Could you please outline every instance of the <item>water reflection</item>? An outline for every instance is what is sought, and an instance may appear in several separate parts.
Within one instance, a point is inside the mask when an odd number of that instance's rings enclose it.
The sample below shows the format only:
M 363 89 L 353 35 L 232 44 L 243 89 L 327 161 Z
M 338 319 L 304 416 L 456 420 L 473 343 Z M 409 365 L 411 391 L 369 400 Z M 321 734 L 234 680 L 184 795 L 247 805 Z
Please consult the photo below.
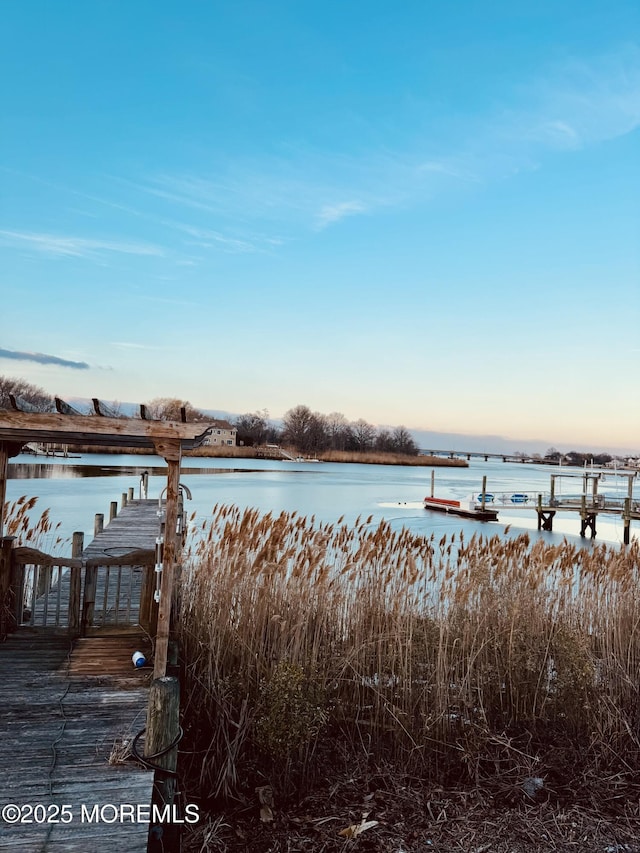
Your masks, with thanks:
M 64 479 L 126 476 L 139 477 L 145 472 L 152 476 L 166 476 L 167 468 L 158 466 L 133 466 L 127 465 L 97 466 L 85 464 L 71 465 L 67 464 L 63 465 L 54 463 L 13 463 L 8 466 L 8 479 Z M 182 467 L 182 475 L 196 475 L 241 473 L 263 473 L 263 469 L 194 467 Z
M 294 512 L 315 517 L 318 523 L 335 523 L 341 516 L 347 524 L 372 517 L 372 526 L 384 519 L 394 528 L 405 527 L 420 535 L 464 533 L 466 539 L 474 534 L 512 536 L 526 531 L 534 538 L 558 544 L 565 537 L 588 546 L 591 541 L 579 539 L 579 515 L 565 512 L 554 519 L 554 532 L 537 531 L 537 517 L 533 506 L 508 505 L 499 507 L 499 521 L 482 523 L 425 511 L 422 501 L 430 492 L 431 468 L 328 463 L 314 465 L 274 460 L 185 458 L 180 480 L 193 492 L 193 500 L 187 502 L 187 510 L 197 512 L 196 525 L 208 519 L 215 504 L 233 504 L 240 508 L 251 507 L 265 513 Z M 8 501 L 22 495 L 38 497 L 38 509 L 50 508 L 53 521 L 62 521 L 65 536 L 84 527 L 87 542 L 92 537 L 93 513 L 108 513 L 110 503 L 133 486 L 137 495 L 142 472 L 150 472 L 149 498 L 157 498 L 166 484 L 167 467 L 159 456 L 93 454 L 77 459 L 62 459 L 39 463 L 28 457 L 18 457 L 9 464 Z M 435 468 L 435 496 L 459 501 L 481 489 L 483 477 L 487 476 L 487 490 L 497 495 L 523 493 L 533 496 L 548 492 L 551 472 L 547 466 L 472 460 L 469 468 Z M 598 516 L 598 541 L 622 541 L 621 517 Z M 640 525 L 634 521 L 631 534 L 636 536 Z

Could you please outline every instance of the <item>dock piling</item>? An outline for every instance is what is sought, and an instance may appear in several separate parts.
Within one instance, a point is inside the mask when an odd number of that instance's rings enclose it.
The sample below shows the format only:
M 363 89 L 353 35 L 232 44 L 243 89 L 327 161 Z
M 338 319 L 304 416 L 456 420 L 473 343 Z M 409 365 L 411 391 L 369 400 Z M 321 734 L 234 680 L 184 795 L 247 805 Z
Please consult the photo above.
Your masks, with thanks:
M 6 638 L 7 634 L 15 631 L 18 624 L 16 609 L 18 599 L 15 588 L 15 573 L 13 569 L 12 550 L 14 545 L 15 537 L 8 536 L 0 538 L 0 642 Z
M 70 568 L 70 584 L 68 614 L 68 631 L 71 636 L 76 636 L 80 633 L 81 627 L 81 616 L 80 612 L 81 600 L 82 570 L 80 566 Z M 84 532 L 74 532 L 72 539 L 72 559 L 81 559 L 84 547 Z
M 172 676 L 163 676 L 152 681 L 148 704 L 144 754 L 145 758 L 156 767 L 154 790 L 154 800 L 160 807 L 173 806 L 176 792 L 176 778 L 175 773 L 177 765 L 178 743 L 180 736 L 179 714 L 180 702 L 179 679 Z M 174 849 L 168 846 L 169 839 L 165 834 L 172 825 L 166 824 L 160 827 L 150 826 L 150 842 L 154 837 L 154 832 L 162 831 L 162 837 L 154 839 L 159 843 L 157 849 Z M 150 849 L 156 849 L 150 845 Z

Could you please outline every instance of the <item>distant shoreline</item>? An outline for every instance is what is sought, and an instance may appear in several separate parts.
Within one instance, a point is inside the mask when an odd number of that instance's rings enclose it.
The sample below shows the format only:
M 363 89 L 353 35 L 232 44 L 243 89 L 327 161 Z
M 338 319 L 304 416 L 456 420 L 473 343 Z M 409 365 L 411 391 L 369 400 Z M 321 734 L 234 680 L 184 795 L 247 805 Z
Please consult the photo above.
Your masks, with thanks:
M 468 462 L 464 460 L 425 455 L 414 456 L 394 453 L 344 451 L 329 450 L 307 457 L 289 448 L 288 451 L 295 461 L 314 463 L 321 462 L 392 465 L 423 467 L 468 467 Z M 192 457 L 221 458 L 267 458 L 281 460 L 285 457 L 275 452 L 265 453 L 264 447 L 220 447 L 205 446 L 185 452 L 184 456 Z
M 228 458 L 267 459 L 313 463 L 320 462 L 390 465 L 420 467 L 468 467 L 468 461 L 458 458 L 442 457 L 427 455 L 414 456 L 396 453 L 341 451 L 329 450 L 310 457 L 299 453 L 293 448 L 284 449 L 289 455 L 281 454 L 277 448 L 225 446 L 205 446 L 183 451 L 183 458 Z M 133 448 L 120 448 L 79 446 L 70 448 L 70 457 L 77 454 L 90 455 L 98 453 L 112 455 L 156 455 L 151 449 Z M 53 459 L 63 456 L 60 451 L 50 454 L 34 454 L 34 458 L 46 458 Z

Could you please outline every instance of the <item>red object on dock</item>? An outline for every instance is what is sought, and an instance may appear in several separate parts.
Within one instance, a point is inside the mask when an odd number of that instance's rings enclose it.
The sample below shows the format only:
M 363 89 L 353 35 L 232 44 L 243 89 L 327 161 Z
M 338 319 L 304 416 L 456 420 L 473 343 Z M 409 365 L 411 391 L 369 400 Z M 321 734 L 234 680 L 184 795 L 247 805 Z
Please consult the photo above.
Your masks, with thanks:
M 448 513 L 465 518 L 483 521 L 498 521 L 498 514 L 495 509 L 483 508 L 478 506 L 462 507 L 460 501 L 430 497 L 425 497 L 424 502 L 425 509 L 444 513 Z

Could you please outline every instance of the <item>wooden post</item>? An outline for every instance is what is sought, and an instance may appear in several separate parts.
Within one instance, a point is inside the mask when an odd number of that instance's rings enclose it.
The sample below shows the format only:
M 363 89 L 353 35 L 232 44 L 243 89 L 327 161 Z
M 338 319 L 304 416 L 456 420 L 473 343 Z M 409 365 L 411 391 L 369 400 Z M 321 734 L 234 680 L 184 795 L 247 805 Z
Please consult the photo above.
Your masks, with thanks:
M 82 636 L 86 636 L 88 630 L 92 627 L 95 609 L 98 566 L 93 566 L 85 568 L 85 578 L 81 625 L 81 632 Z
M 70 635 L 77 636 L 80 632 L 80 614 L 82 582 L 82 571 L 81 567 L 72 567 L 70 570 L 70 584 L 68 612 L 68 631 Z M 72 539 L 72 558 L 81 559 L 83 551 L 84 541 L 84 536 L 83 532 L 74 532 Z
M 631 512 L 631 500 L 628 496 L 624 501 L 623 520 L 623 542 L 626 546 L 630 544 L 630 534 Z
M 134 487 L 129 487 L 128 492 L 128 502 L 133 501 L 134 499 Z
M 6 490 L 7 474 L 9 453 L 7 444 L 4 442 L 0 442 L 0 541 L 4 535 L 4 506 L 6 498 Z
M 149 634 L 153 637 L 152 622 L 152 616 L 154 604 L 153 597 L 155 585 L 155 566 L 145 566 L 141 586 L 139 615 L 138 620 L 141 627 Z
M 432 469 L 431 474 L 431 498 L 435 497 L 434 496 L 435 476 L 435 471 L 436 470 Z
M 94 538 L 98 535 L 103 532 L 104 526 L 104 514 L 100 513 L 96 513 L 94 520 Z
M 6 487 L 9 458 L 16 456 L 22 451 L 22 444 L 14 442 L 0 441 L 0 540 L 4 535 L 4 506 L 6 499 Z
M 175 773 L 177 765 L 179 726 L 179 712 L 180 698 L 178 678 L 165 676 L 154 679 L 150 687 L 145 738 L 144 757 L 157 767 L 154 782 L 154 803 L 160 806 L 173 806 L 176 789 L 176 780 Z M 164 824 L 156 829 L 162 830 L 161 844 L 159 848 L 164 850 L 175 849 L 171 844 L 171 839 L 166 836 L 172 832 L 172 824 Z M 150 825 L 150 837 L 153 837 L 154 826 Z M 164 752 L 172 744 L 176 744 L 168 751 Z
M 166 502 L 166 532 L 163 553 L 163 561 L 155 652 L 154 678 L 162 678 L 166 673 L 168 646 L 171 623 L 171 608 L 173 596 L 173 587 L 176 559 L 178 555 L 177 538 L 176 534 L 177 528 L 178 499 L 181 455 L 181 445 L 179 440 L 168 440 L 164 442 L 156 442 L 156 451 L 167 460 L 168 468 Z
M 485 498 L 487 478 L 485 474 L 482 480 L 482 488 L 481 505 L 481 509 L 484 513 L 485 507 Z
M 537 506 L 537 528 L 539 532 L 542 528 L 542 495 L 538 493 Z
M 12 553 L 14 537 L 1 537 L 0 542 L 0 642 L 6 639 L 7 634 L 17 629 L 15 591 L 12 587 Z
M 121 509 L 125 508 L 127 505 L 127 494 L 128 493 L 124 492 L 121 495 Z
M 140 483 L 140 499 L 146 500 L 148 496 L 148 482 L 149 476 L 148 471 L 144 471 L 141 476 Z
M 112 501 L 110 504 L 109 521 L 112 521 L 117 516 L 118 512 L 118 508 L 117 501 Z
M 150 636 L 154 637 L 157 629 L 157 614 L 158 610 L 155 600 L 154 595 L 156 587 L 157 567 L 162 567 L 163 542 L 163 536 L 164 522 L 161 526 L 160 536 L 156 538 L 155 553 L 155 565 L 145 567 L 142 581 L 140 597 L 139 623 Z

